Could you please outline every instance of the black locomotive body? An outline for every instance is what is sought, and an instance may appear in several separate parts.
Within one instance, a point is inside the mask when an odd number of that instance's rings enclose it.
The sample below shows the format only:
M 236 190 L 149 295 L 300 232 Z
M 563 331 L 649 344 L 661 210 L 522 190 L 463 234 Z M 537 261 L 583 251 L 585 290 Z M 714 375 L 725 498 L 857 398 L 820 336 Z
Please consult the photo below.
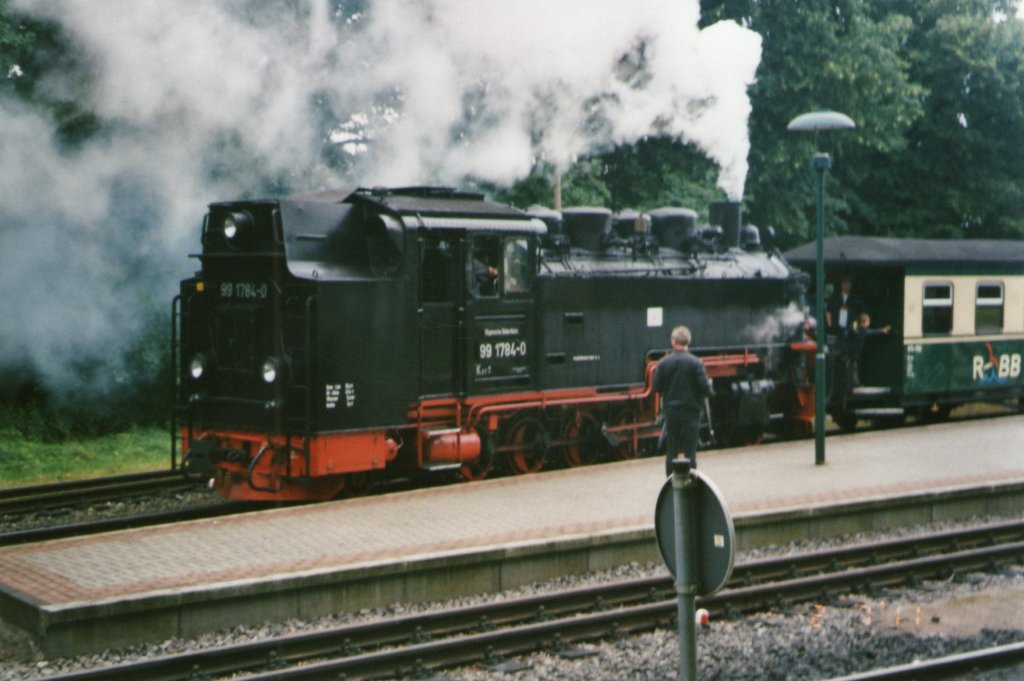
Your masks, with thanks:
M 716 388 L 710 421 L 721 439 L 755 441 L 772 421 L 800 431 L 810 423 L 808 385 L 802 373 L 802 278 L 778 254 L 761 249 L 749 228 L 740 227 L 738 207 L 726 208 L 721 227 L 699 227 L 692 212 L 677 209 L 618 218 L 599 208 L 528 214 L 462 192 L 435 188 L 339 191 L 275 201 L 213 203 L 204 223 L 200 272 L 183 283 L 175 307 L 175 357 L 178 363 L 176 425 L 187 470 L 211 476 L 222 496 L 239 499 L 324 499 L 360 490 L 374 475 L 403 476 L 427 471 L 454 470 L 473 480 L 496 468 L 524 474 L 554 463 L 577 465 L 604 456 L 630 457 L 655 449 L 657 400 L 650 390 L 653 363 L 665 353 L 671 327 L 684 322 L 695 330 L 694 351 L 703 356 Z

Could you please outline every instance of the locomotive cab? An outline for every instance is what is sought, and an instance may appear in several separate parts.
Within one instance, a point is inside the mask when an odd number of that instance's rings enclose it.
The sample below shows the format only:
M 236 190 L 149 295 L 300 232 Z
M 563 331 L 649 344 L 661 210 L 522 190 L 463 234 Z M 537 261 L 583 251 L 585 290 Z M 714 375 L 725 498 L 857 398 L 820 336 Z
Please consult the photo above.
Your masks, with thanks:
M 499 391 L 528 390 L 534 388 L 534 294 L 538 236 L 544 231 L 541 223 L 529 222 L 514 230 L 505 225 L 479 226 L 468 230 L 425 230 L 417 237 L 420 254 L 420 301 L 418 326 L 420 337 L 420 397 L 475 395 Z

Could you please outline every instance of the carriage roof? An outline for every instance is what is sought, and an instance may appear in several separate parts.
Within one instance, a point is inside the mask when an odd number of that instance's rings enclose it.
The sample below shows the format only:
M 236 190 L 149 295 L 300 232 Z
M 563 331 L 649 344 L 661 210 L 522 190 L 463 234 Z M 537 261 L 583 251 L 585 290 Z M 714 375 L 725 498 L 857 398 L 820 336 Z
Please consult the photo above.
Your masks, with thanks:
M 912 265 L 917 266 L 973 266 L 994 265 L 1002 267 L 1016 266 L 1024 269 L 1024 240 L 977 240 L 941 239 L 890 238 L 859 236 L 840 236 L 824 239 L 824 260 L 827 265 L 841 265 L 887 267 Z M 784 253 L 787 260 L 799 267 L 812 267 L 816 260 L 816 245 L 813 241 Z

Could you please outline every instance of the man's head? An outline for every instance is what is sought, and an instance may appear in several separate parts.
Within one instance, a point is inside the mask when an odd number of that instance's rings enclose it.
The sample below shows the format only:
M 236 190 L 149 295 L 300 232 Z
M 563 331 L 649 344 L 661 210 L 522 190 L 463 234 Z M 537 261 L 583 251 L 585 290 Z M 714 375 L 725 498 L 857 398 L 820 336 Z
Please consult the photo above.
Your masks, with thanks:
M 870 327 L 871 322 L 870 317 L 868 313 L 861 313 L 859 317 L 859 327 L 862 329 L 866 329 Z
M 841 281 L 840 286 L 841 291 L 844 295 L 848 295 L 852 289 L 852 279 L 848 276 L 844 276 Z
M 671 341 L 673 348 L 684 349 L 688 347 L 691 341 L 691 331 L 685 326 L 681 325 L 674 328 L 671 334 Z

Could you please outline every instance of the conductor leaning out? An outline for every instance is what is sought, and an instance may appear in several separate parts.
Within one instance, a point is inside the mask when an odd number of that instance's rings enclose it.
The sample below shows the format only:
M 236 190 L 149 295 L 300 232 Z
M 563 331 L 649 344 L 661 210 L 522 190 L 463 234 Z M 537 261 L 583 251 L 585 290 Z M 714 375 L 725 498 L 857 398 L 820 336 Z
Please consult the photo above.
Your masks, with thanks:
M 701 415 L 704 405 L 704 400 L 712 394 L 712 388 L 702 361 L 690 352 L 691 332 L 686 326 L 678 326 L 671 332 L 671 343 L 673 351 L 660 360 L 655 369 L 654 388 L 661 396 L 664 421 L 660 444 L 664 443 L 666 454 L 666 475 L 672 475 L 672 462 L 681 450 L 695 468 Z

